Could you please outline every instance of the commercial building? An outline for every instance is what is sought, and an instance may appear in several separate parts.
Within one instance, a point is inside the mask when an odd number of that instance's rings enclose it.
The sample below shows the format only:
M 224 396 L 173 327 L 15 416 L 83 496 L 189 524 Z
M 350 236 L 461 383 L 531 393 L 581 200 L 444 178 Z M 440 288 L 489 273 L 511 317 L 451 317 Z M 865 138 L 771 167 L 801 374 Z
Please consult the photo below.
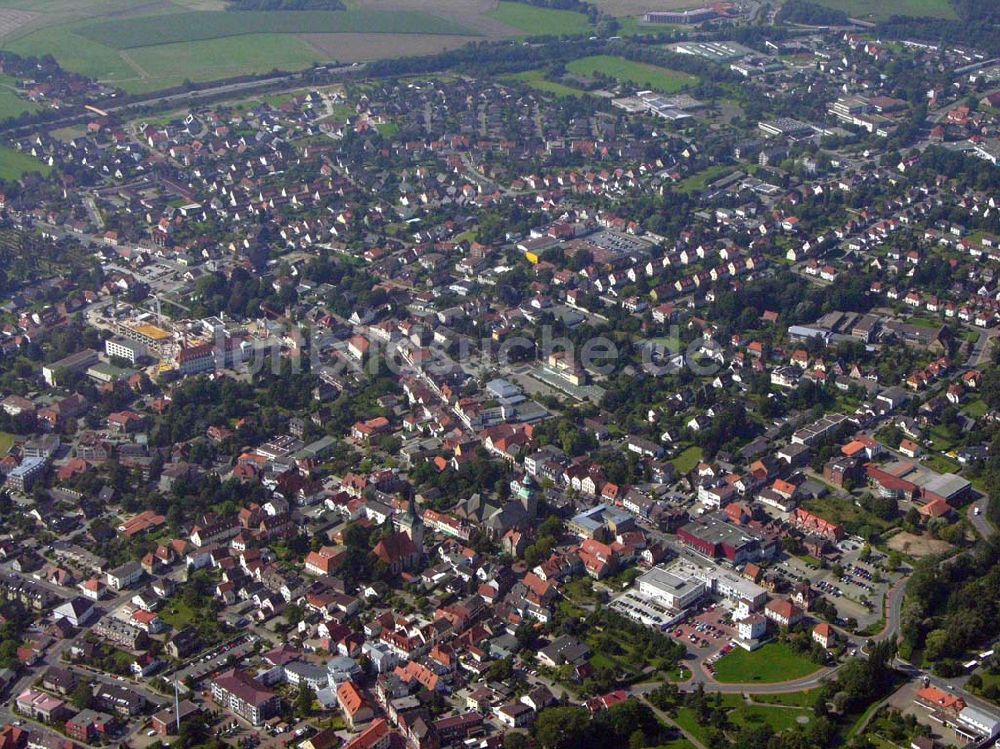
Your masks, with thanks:
M 108 572 L 107 573 L 107 585 L 114 590 L 119 591 L 131 586 L 140 580 L 144 574 L 141 565 L 135 561 L 130 561 Z
M 607 534 L 615 535 L 635 528 L 635 519 L 629 512 L 604 504 L 600 504 L 576 515 L 568 522 L 568 530 L 584 538 L 602 538 Z
M 254 725 L 259 725 L 272 716 L 276 714 L 279 708 L 279 698 L 275 693 L 265 688 L 244 671 L 231 669 L 217 676 L 213 681 L 211 687 L 213 699 L 217 705 L 226 709 Z
M 109 357 L 113 357 L 125 360 L 132 364 L 134 364 L 146 354 L 146 348 L 144 344 L 138 341 L 116 338 L 110 338 L 105 343 L 105 352 Z
M 783 117 L 768 121 L 761 121 L 758 125 L 759 129 L 767 135 L 772 137 L 779 136 L 791 138 L 798 138 L 813 134 L 814 130 L 810 124 L 786 117 Z
M 23 493 L 30 491 L 35 482 L 41 477 L 46 467 L 46 463 L 44 459 L 40 458 L 25 458 L 20 465 L 17 466 L 8 474 L 6 484 L 11 490 Z
M 653 24 L 696 25 L 718 18 L 720 13 L 714 8 L 708 7 L 682 11 L 659 11 L 646 13 L 643 17 L 644 23 Z
M 180 700 L 177 712 L 172 704 L 152 716 L 151 727 L 159 736 L 164 737 L 177 734 L 178 724 L 191 715 L 198 713 L 200 709 L 196 704 L 188 700 Z
M 51 387 L 57 387 L 58 383 L 58 372 L 63 371 L 82 372 L 99 362 L 98 352 L 92 349 L 84 349 L 60 360 L 43 366 L 42 372 L 45 382 Z
M 674 610 L 682 610 L 696 603 L 706 592 L 706 587 L 703 582 L 689 575 L 672 573 L 661 567 L 655 567 L 636 580 L 636 586 L 640 595 L 648 599 L 660 602 L 667 607 Z
M 765 602 L 767 598 L 767 592 L 761 587 L 752 581 L 741 576 L 735 572 L 715 565 L 691 565 L 678 560 L 674 565 L 686 564 L 690 566 L 692 577 L 702 581 L 710 593 L 722 598 L 737 603 L 741 603 L 749 611 L 754 611 L 760 608 Z
M 959 712 L 958 719 L 960 725 L 955 727 L 971 739 L 983 737 L 992 739 L 1000 733 L 1000 716 L 972 706 L 966 706 Z
M 171 336 L 169 332 L 149 323 L 120 323 L 117 327 L 116 333 L 118 338 L 134 342 L 142 346 L 144 350 L 160 353 L 164 344 L 170 341 Z
M 749 528 L 728 523 L 720 516 L 713 513 L 683 525 L 676 533 L 682 543 L 711 559 L 723 558 L 736 565 L 773 556 L 777 549 L 776 543 Z

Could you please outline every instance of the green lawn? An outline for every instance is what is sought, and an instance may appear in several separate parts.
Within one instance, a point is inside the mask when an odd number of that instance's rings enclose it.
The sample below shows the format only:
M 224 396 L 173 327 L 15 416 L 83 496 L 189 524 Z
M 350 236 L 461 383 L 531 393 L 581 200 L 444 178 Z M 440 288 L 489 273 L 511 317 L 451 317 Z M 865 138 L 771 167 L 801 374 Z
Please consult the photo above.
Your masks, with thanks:
M 694 745 L 685 738 L 681 737 L 670 741 L 666 743 L 657 745 L 654 749 L 694 749 Z
M 698 193 L 703 192 L 707 189 L 708 185 L 720 179 L 733 171 L 733 167 L 725 165 L 714 165 L 687 177 L 678 184 L 677 188 L 680 192 L 691 193 Z
M 684 450 L 671 461 L 680 475 L 685 475 L 694 469 L 701 461 L 703 456 L 703 452 L 701 448 L 697 446 L 690 446 Z
M 14 435 L 0 431 L 0 457 L 5 455 L 12 449 L 14 442 Z
M 969 403 L 962 410 L 962 412 L 971 418 L 976 419 L 982 418 L 989 411 L 987 404 L 981 399 Z
M 808 722 L 812 714 L 811 710 L 802 708 L 760 705 L 741 705 L 728 714 L 731 721 L 738 725 L 768 725 L 776 732 L 780 732 L 798 725 L 802 725 Z
M 709 728 L 698 724 L 695 710 L 687 707 L 683 707 L 678 709 L 674 720 L 687 734 L 692 736 L 703 745 L 709 744 Z
M 815 704 L 816 700 L 819 695 L 819 689 L 811 689 L 798 692 L 789 693 L 767 694 L 751 694 L 750 697 L 754 702 L 798 707 L 811 707 Z
M 496 9 L 487 15 L 493 19 L 531 36 L 552 35 L 577 35 L 589 33 L 592 27 L 587 16 L 578 12 L 537 7 L 523 3 L 501 0 Z
M 378 131 L 385 139 L 392 140 L 397 136 L 400 130 L 399 125 L 394 122 L 387 122 L 377 126 Z
M 942 326 L 940 320 L 919 316 L 912 316 L 907 319 L 907 323 L 908 323 L 916 327 L 934 330 Z
M 947 429 L 943 426 L 939 424 L 931 429 L 929 435 L 931 445 L 935 450 L 942 451 L 950 450 L 954 444 L 953 438 Z
M 575 96 L 582 96 L 585 92 L 579 89 L 573 88 L 557 82 L 546 80 L 544 77 L 544 71 L 538 70 L 534 70 L 508 76 L 508 80 L 515 80 L 520 81 L 537 90 L 560 97 Z
M 828 521 L 841 524 L 848 528 L 866 524 L 883 531 L 891 525 L 888 521 L 883 520 L 855 505 L 852 500 L 836 496 L 829 495 L 825 497 L 809 499 L 804 504 L 805 508 Z
M 779 643 L 769 643 L 751 653 L 737 647 L 729 654 L 720 659 L 716 665 L 716 679 L 723 683 L 772 683 L 792 680 L 804 677 L 815 672 L 820 668 L 807 657 L 799 654 L 786 645 Z
M 643 88 L 653 89 L 668 94 L 677 92 L 697 82 L 697 78 L 688 74 L 653 65 L 631 61 L 624 58 L 605 55 L 596 55 L 572 61 L 566 66 L 568 70 L 579 75 L 588 76 L 599 74 L 613 78 L 622 83 L 628 83 Z
M 940 454 L 929 454 L 922 457 L 921 462 L 928 466 L 933 470 L 939 473 L 956 473 L 961 470 L 961 466 L 956 462 Z
M 188 606 L 177 596 L 172 599 L 167 606 L 162 609 L 159 613 L 160 619 L 171 626 L 176 631 L 181 629 L 193 623 L 198 616 L 198 612 Z
M 883 20 L 895 15 L 920 16 L 926 16 L 951 19 L 955 19 L 956 15 L 948 0 L 884 0 L 874 3 L 869 0 L 816 0 L 819 5 L 844 11 L 851 17 Z
M 29 155 L 0 145 L 0 179 L 11 181 L 19 179 L 29 172 L 36 172 L 46 175 L 51 171 L 51 167 Z

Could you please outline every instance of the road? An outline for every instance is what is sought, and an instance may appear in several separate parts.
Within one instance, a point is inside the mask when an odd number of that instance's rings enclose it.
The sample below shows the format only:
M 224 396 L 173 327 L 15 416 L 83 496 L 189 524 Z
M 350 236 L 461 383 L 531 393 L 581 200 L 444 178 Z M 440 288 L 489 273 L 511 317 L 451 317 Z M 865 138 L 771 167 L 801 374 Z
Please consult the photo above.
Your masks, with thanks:
M 988 496 L 983 496 L 967 508 L 966 517 L 982 539 L 992 535 L 996 530 L 992 523 L 986 518 L 986 510 L 988 502 Z
M 701 683 L 707 692 L 718 692 L 726 694 L 781 694 L 798 692 L 818 687 L 842 666 L 825 667 L 808 676 L 798 679 L 783 682 L 767 683 L 752 682 L 746 683 L 721 683 L 708 676 L 699 665 L 685 662 L 685 667 L 691 669 L 694 676 L 683 685 L 694 686 Z M 631 693 L 640 696 L 646 696 L 660 685 L 653 682 L 636 685 L 631 688 Z

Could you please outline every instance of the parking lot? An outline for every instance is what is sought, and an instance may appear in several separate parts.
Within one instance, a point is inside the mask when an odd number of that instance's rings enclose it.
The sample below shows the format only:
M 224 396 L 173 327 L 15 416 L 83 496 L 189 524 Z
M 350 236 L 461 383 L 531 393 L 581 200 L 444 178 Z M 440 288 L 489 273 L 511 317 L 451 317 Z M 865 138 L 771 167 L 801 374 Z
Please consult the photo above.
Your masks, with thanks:
M 251 652 L 257 639 L 256 635 L 250 634 L 244 634 L 228 643 L 218 646 L 190 661 L 171 678 L 181 683 L 189 676 L 196 681 L 222 668 L 230 657 L 238 659 Z
M 862 628 L 878 618 L 882 600 L 892 583 L 891 576 L 876 569 L 877 558 L 863 562 L 858 561 L 858 551 L 843 553 L 839 564 L 844 574 L 838 575 L 832 565 L 826 569 L 816 568 L 795 557 L 789 557 L 777 563 L 777 570 L 791 583 L 809 582 L 815 590 L 823 595 L 835 605 L 841 618 L 855 618 Z M 876 582 L 880 575 L 883 581 Z
M 712 604 L 703 611 L 684 620 L 669 631 L 670 636 L 685 645 L 698 659 L 703 661 L 707 669 L 711 672 L 711 664 L 721 656 L 723 649 L 727 653 L 733 647 L 729 641 L 736 637 L 736 632 L 733 626 L 730 611 L 720 604 Z

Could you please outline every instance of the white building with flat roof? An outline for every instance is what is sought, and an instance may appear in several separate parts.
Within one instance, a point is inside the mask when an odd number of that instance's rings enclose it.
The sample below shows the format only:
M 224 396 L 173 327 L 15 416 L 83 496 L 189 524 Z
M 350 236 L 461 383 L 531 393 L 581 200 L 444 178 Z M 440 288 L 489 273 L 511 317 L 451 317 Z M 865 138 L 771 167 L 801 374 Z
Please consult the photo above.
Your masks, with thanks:
M 969 729 L 977 735 L 992 738 L 1000 734 L 1000 717 L 993 713 L 971 706 L 967 706 L 959 712 L 958 720 L 961 725 Z
M 676 574 L 660 567 L 655 567 L 636 579 L 636 583 L 639 594 L 644 597 L 659 602 L 668 607 L 677 610 L 685 609 L 692 605 L 705 595 L 706 587 L 703 582 L 691 576 L 680 574 Z
M 667 572 L 702 582 L 706 591 L 726 600 L 738 603 L 745 600 L 749 611 L 759 610 L 767 600 L 767 591 L 760 586 L 732 571 L 717 565 L 700 565 L 682 558 L 678 558 L 664 568 Z

